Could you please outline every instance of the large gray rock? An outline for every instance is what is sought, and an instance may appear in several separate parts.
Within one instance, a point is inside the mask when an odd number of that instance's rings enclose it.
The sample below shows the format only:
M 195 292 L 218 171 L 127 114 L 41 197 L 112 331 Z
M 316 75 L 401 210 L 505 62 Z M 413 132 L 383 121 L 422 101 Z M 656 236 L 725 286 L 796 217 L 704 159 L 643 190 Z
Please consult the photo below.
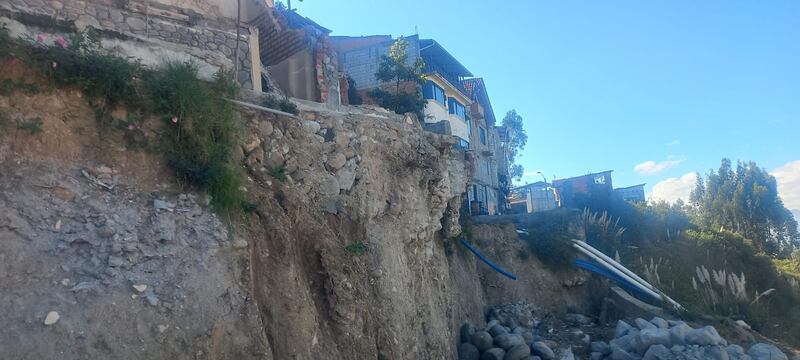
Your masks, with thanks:
M 730 359 L 733 360 L 747 360 L 751 359 L 751 357 L 745 353 L 744 349 L 741 346 L 733 344 L 728 346 L 725 349 L 728 354 Z
M 631 333 L 615 339 L 611 340 L 609 344 L 612 354 L 615 349 L 621 349 L 627 352 L 635 352 L 637 349 L 636 343 L 639 342 L 637 338 L 638 334 Z
M 666 347 L 671 345 L 670 337 L 670 333 L 667 329 L 655 328 L 650 329 L 645 329 L 640 332 L 636 345 L 639 353 L 644 353 L 649 348 L 653 345 L 664 345 L 666 351 Z
M 480 360 L 503 360 L 505 356 L 506 351 L 500 348 L 491 348 L 482 354 Z
M 612 360 L 638 360 L 638 357 L 631 354 L 622 348 L 616 347 L 617 348 L 613 348 L 611 355 L 608 357 Z
M 641 360 L 669 360 L 676 359 L 672 352 L 663 345 L 659 344 L 652 346 L 647 350 Z
M 489 329 L 488 331 L 491 335 L 492 337 L 496 337 L 501 335 L 508 334 L 508 330 L 507 330 L 501 325 L 497 324 Z
M 590 355 L 589 359 L 592 360 L 601 360 L 605 357 L 604 354 L 603 354 L 599 352 L 592 352 Z
M 504 360 L 520 360 L 524 359 L 529 356 L 531 352 L 530 347 L 526 344 L 521 344 L 513 347 L 508 350 L 505 355 Z
M 614 334 L 614 338 L 618 338 L 623 336 L 627 334 L 627 332 L 633 327 L 630 325 L 622 320 L 618 320 L 615 330 Z
M 636 326 L 641 330 L 650 329 L 656 328 L 657 327 L 653 324 L 641 318 L 636 318 L 638 319 L 635 319 Z
M 704 348 L 703 353 L 703 358 L 711 360 L 729 360 L 729 356 L 725 349 L 718 345 L 713 346 L 708 346 Z
M 763 343 L 759 343 L 754 345 L 748 350 L 747 354 L 754 360 L 788 360 L 788 358 L 781 350 L 774 346 L 769 344 Z
M 650 320 L 650 322 L 659 328 L 665 329 L 669 328 L 669 325 L 667 321 L 662 318 L 658 317 L 654 317 L 654 318 Z
M 686 334 L 694 329 L 690 328 L 686 323 L 681 323 L 674 326 L 669 330 L 672 343 L 679 345 L 684 345 L 686 342 Z
M 458 350 L 458 360 L 480 360 L 480 352 L 477 347 L 472 344 L 468 343 L 463 343 L 458 346 L 457 352 Z
M 573 353 L 571 348 L 567 348 L 569 349 L 565 350 L 561 357 L 561 360 L 575 360 L 575 357 Z
M 538 341 L 531 344 L 531 350 L 533 354 L 540 357 L 544 360 L 551 360 L 555 358 L 555 354 L 552 349 L 550 349 L 544 342 Z
M 607 355 L 611 353 L 611 349 L 607 342 L 601 341 L 594 341 L 596 342 L 591 342 L 590 347 L 592 352 L 597 352 L 602 354 L 603 355 Z
M 471 337 L 476 331 L 475 327 L 471 324 L 467 323 L 464 323 L 460 329 L 460 339 L 461 343 L 467 343 L 471 341 Z
M 703 346 L 716 345 L 722 344 L 723 340 L 717 332 L 713 326 L 705 326 L 705 327 L 692 330 L 687 332 L 685 338 L 687 344 Z
M 503 334 L 494 338 L 494 344 L 499 347 L 505 350 L 509 350 L 511 348 L 516 346 L 525 344 L 523 337 L 521 335 L 513 334 Z
M 491 335 L 487 332 L 483 331 L 479 331 L 474 333 L 471 337 L 471 343 L 474 345 L 482 352 L 492 348 L 493 344 L 493 340 Z

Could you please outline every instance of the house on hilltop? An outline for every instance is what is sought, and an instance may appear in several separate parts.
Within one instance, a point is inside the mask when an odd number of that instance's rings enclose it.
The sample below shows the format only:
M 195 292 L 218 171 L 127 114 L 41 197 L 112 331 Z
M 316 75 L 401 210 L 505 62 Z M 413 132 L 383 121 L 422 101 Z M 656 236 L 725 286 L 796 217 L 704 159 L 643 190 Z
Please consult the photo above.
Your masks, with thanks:
M 611 174 L 614 170 L 602 171 L 604 172 L 591 173 L 584 175 L 562 179 L 553 180 L 552 184 L 556 191 L 557 201 L 561 207 L 573 207 L 577 206 L 576 197 L 580 196 L 593 197 L 607 197 L 611 195 L 613 190 Z

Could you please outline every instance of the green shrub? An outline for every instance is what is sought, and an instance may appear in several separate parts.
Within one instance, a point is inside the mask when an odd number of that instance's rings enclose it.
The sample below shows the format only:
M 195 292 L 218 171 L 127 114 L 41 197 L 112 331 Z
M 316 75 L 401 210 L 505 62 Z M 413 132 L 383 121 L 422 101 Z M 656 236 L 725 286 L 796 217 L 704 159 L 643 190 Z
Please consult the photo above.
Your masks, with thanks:
M 570 223 L 575 217 L 574 213 L 564 210 L 555 210 L 557 211 L 541 212 L 531 216 L 525 226 L 527 230 L 528 234 L 519 234 L 519 237 L 527 243 L 531 251 L 545 264 L 556 267 L 561 267 L 572 266 L 576 256 L 575 250 L 573 249 L 571 240 L 576 236 L 570 232 Z
M 42 132 L 42 128 L 41 127 L 43 122 L 42 122 L 41 118 L 35 117 L 37 118 L 32 118 L 27 120 L 18 122 L 17 129 L 24 131 L 32 135 Z
M 385 108 L 393 111 L 398 114 L 414 113 L 421 122 L 424 118 L 424 112 L 425 102 L 419 90 L 412 92 L 405 92 L 393 93 L 379 89 L 375 89 L 369 92 L 369 96 L 375 99 L 378 105 Z
M 213 84 L 206 84 L 197 77 L 197 65 L 191 62 L 168 62 L 161 69 L 148 73 L 144 80 L 152 107 L 158 113 L 165 114 L 164 120 L 168 126 L 162 137 L 168 165 L 174 169 L 179 179 L 208 189 L 212 197 L 212 202 L 217 210 L 226 213 L 240 211 L 243 198 L 241 177 L 232 164 L 232 150 L 236 147 L 239 130 L 233 106 L 224 98 L 235 96 L 236 87 L 231 84 L 233 80 L 229 72 L 219 72 Z
M 269 167 L 267 170 L 267 174 L 272 177 L 280 181 L 281 182 L 286 182 L 288 179 L 286 172 L 286 167 L 284 166 L 281 166 L 277 167 Z
M 345 249 L 348 253 L 355 255 L 362 255 L 366 253 L 369 247 L 365 244 L 360 242 L 355 242 L 357 243 L 353 243 L 346 246 Z
M 39 92 L 39 89 L 37 85 L 14 80 L 12 79 L 2 79 L 0 82 L 0 95 L 6 96 L 11 94 L 15 91 L 19 91 L 23 92 L 27 94 L 33 94 Z
M 267 95 L 262 102 L 262 106 L 272 109 L 280 110 L 281 111 L 292 114 L 297 115 L 299 111 L 295 103 L 294 103 L 286 97 L 280 99 L 274 96 Z

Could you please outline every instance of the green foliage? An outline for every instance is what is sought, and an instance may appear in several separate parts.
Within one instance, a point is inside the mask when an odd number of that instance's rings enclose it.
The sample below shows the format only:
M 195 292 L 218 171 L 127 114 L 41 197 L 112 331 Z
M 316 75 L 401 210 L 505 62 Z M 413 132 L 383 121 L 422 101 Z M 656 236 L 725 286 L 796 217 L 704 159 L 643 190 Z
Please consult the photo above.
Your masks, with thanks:
M 347 77 L 348 87 L 348 103 L 351 105 L 360 105 L 364 102 L 362 98 L 359 94 L 356 88 L 356 83 L 354 79 L 348 75 Z
M 571 242 L 577 236 L 570 229 L 570 224 L 574 218 L 574 214 L 567 210 L 560 209 L 553 211 L 534 213 L 528 218 L 528 222 L 524 225 L 529 234 L 520 234 L 519 237 L 527 243 L 531 251 L 544 263 L 550 266 L 559 267 L 565 267 L 572 266 L 576 256 L 576 254 Z
M 375 99 L 379 106 L 389 109 L 399 114 L 414 113 L 418 119 L 424 119 L 424 112 L 425 100 L 423 99 L 419 90 L 412 92 L 403 92 L 393 93 L 379 89 L 374 89 L 368 94 Z
M 524 148 L 527 142 L 527 134 L 524 128 L 522 117 L 513 109 L 506 113 L 502 121 L 502 126 L 506 126 L 509 139 L 508 147 L 510 151 L 509 161 L 510 165 L 510 178 L 519 180 L 522 176 L 524 171 L 523 167 L 519 164 L 515 164 L 516 157 Z
M 144 72 L 141 64 L 137 61 L 121 57 L 110 51 L 100 48 L 99 43 L 99 34 L 91 29 L 76 33 L 70 37 L 65 46 L 33 47 L 31 54 L 33 60 L 43 72 L 49 74 L 56 83 L 62 85 L 77 85 L 90 99 L 102 101 L 100 106 L 105 107 L 123 102 L 130 105 L 138 105 L 142 98 L 136 86 L 136 79 Z
M 15 91 L 19 91 L 23 92 L 27 94 L 33 94 L 39 92 L 39 88 L 37 85 L 14 80 L 12 79 L 2 79 L 0 82 L 0 95 L 5 96 L 12 94 Z
M 31 135 L 36 134 L 42 132 L 42 119 L 38 117 L 34 118 L 28 119 L 24 121 L 19 121 L 17 124 L 17 129 L 24 131 Z
M 295 103 L 294 103 L 286 97 L 280 99 L 273 96 L 267 95 L 262 102 L 262 106 L 273 109 L 276 109 L 288 113 L 296 115 L 300 112 L 299 111 Z
M 385 83 L 394 83 L 394 92 L 377 89 L 370 92 L 370 96 L 376 99 L 378 104 L 399 114 L 404 114 L 410 112 L 416 114 L 421 122 L 424 118 L 424 110 L 425 102 L 422 98 L 420 86 L 425 81 L 423 70 L 425 65 L 422 59 L 418 57 L 411 65 L 408 61 L 408 50 L 409 42 L 400 36 L 391 47 L 388 55 L 383 55 L 379 64 L 379 68 L 375 75 L 377 79 Z M 401 91 L 401 85 L 405 82 L 412 82 L 414 86 L 414 91 Z
M 286 182 L 288 179 L 286 171 L 287 171 L 285 166 L 281 166 L 277 167 L 269 167 L 267 170 L 267 174 L 272 177 L 280 181 L 281 182 Z
M 709 172 L 705 180 L 699 178 L 697 185 L 691 195 L 691 201 L 696 211 L 697 219 L 702 226 L 710 228 L 721 228 L 733 231 L 753 240 L 759 249 L 773 256 L 785 257 L 800 244 L 800 236 L 797 229 L 797 223 L 789 210 L 785 208 L 778 194 L 776 179 L 762 168 L 758 167 L 754 162 L 738 162 L 735 171 L 729 159 L 723 159 L 718 170 Z
M 197 78 L 197 65 L 190 62 L 168 62 L 161 69 L 147 74 L 144 80 L 154 111 L 163 114 L 167 126 L 163 139 L 168 165 L 174 169 L 178 178 L 191 184 L 207 188 L 212 196 L 212 202 L 216 209 L 224 214 L 240 210 L 243 199 L 241 177 L 231 162 L 232 151 L 236 145 L 239 130 L 232 105 L 224 99 L 233 96 L 236 88 L 231 85 L 232 79 L 230 73 L 218 72 L 214 84 L 208 85 Z
M 365 254 L 368 250 L 368 248 L 367 244 L 359 242 L 355 242 L 357 243 L 353 243 L 346 246 L 345 249 L 348 253 L 355 255 L 361 255 Z

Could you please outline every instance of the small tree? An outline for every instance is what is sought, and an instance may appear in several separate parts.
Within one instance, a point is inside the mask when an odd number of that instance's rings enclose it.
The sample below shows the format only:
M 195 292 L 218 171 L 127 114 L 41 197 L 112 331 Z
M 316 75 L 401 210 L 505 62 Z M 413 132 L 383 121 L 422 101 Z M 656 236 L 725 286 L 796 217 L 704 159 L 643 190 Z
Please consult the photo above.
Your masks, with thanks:
M 509 162 L 510 176 L 514 179 L 518 180 L 522 177 L 524 170 L 522 166 L 518 164 L 515 164 L 516 155 L 525 147 L 528 137 L 523 127 L 523 118 L 513 109 L 508 111 L 502 121 L 502 125 L 506 127 L 507 129 L 510 140 L 508 146 L 510 153 Z
M 421 58 L 417 58 L 412 64 L 408 64 L 408 51 L 409 43 L 401 36 L 390 47 L 388 55 L 383 55 L 378 70 L 375 74 L 376 78 L 385 83 L 392 83 L 394 87 L 394 93 L 380 89 L 375 89 L 370 94 L 381 106 L 394 111 L 399 114 L 410 112 L 415 113 L 418 119 L 422 120 L 425 103 L 422 98 L 420 88 L 425 80 L 423 73 L 424 63 Z M 412 91 L 404 91 L 401 86 L 406 82 L 410 82 L 415 86 Z

